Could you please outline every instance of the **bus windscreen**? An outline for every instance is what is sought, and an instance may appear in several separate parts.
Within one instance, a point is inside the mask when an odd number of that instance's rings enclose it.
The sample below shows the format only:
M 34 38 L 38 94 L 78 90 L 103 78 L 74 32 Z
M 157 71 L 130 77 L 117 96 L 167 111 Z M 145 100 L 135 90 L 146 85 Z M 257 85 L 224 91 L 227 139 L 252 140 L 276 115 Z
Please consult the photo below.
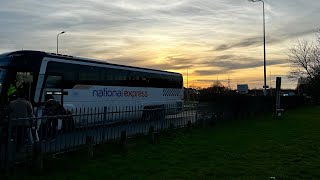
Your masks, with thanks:
M 1 68 L 0 69 L 0 93 L 2 89 L 3 80 L 4 81 L 6 74 L 7 71 L 5 69 Z

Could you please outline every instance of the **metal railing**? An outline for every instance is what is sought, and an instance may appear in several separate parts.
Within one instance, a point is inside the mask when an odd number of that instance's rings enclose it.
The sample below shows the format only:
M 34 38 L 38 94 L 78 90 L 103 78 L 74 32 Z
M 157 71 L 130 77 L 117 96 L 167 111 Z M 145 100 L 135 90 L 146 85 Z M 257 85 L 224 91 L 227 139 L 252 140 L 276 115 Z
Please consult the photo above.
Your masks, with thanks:
M 0 165 L 1 169 L 10 167 L 15 163 L 28 161 L 32 159 L 35 154 L 47 155 L 67 152 L 86 147 L 89 142 L 94 145 L 104 143 L 109 141 L 121 139 L 124 131 L 127 137 L 142 134 L 147 134 L 151 131 L 157 132 L 171 128 L 177 128 L 184 127 L 192 123 L 197 122 L 197 104 L 185 104 L 184 107 L 177 107 L 173 105 L 144 107 L 140 106 L 111 107 L 93 108 L 84 108 L 76 109 L 70 113 L 70 111 L 50 113 L 39 109 L 41 116 L 32 118 L 14 119 L 9 119 L 0 126 L 1 130 L 0 149 Z

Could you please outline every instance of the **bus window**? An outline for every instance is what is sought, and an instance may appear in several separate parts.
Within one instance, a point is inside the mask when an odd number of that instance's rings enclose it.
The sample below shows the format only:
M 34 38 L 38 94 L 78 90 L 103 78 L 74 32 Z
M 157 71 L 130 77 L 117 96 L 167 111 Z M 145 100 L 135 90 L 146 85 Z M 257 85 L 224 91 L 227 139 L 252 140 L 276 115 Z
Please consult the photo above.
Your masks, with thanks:
M 43 102 L 45 101 L 45 97 L 47 94 L 51 94 L 54 98 L 55 100 L 59 101 L 59 103 L 63 104 L 63 80 L 61 75 L 48 75 L 46 79 L 43 92 L 42 101 Z
M 61 85 L 62 80 L 62 77 L 60 76 L 49 75 L 46 80 L 46 82 L 45 87 L 48 88 L 56 88 L 60 89 L 62 84 Z

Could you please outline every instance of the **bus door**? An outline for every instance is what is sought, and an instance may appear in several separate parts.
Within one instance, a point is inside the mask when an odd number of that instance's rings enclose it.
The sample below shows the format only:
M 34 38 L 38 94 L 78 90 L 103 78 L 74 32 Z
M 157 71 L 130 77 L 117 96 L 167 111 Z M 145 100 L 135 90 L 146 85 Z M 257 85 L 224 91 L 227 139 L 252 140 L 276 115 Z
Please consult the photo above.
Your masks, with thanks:
M 33 89 L 34 83 L 34 77 L 33 72 L 17 72 L 16 74 L 15 85 L 18 91 L 20 91 L 24 92 L 25 96 L 26 99 L 31 102 L 32 98 L 35 95 L 32 93 L 34 88 Z
M 59 102 L 60 106 L 56 106 L 53 108 L 58 108 L 53 111 L 55 113 L 61 110 L 60 107 L 63 106 L 63 102 L 64 98 L 63 99 L 64 93 L 63 84 L 64 80 L 63 79 L 63 75 L 59 73 L 53 73 L 55 74 L 50 73 L 45 76 L 42 90 L 42 94 L 41 101 L 44 102 L 41 108 L 44 109 L 46 105 L 46 104 L 50 99 L 54 99 L 55 101 Z M 57 127 L 60 130 L 62 127 L 62 120 L 58 118 Z M 49 114 L 52 115 L 56 115 L 54 114 Z M 43 116 L 42 112 L 41 113 Z
M 23 92 L 23 93 L 25 96 L 26 100 L 31 101 L 29 102 L 33 103 L 32 99 L 34 95 L 34 78 L 35 78 L 33 72 L 18 71 L 13 71 L 9 70 L 8 73 L 5 86 L 7 86 L 6 87 L 4 91 L 6 92 L 3 92 L 5 97 L 7 97 L 7 103 L 8 103 L 16 98 L 18 91 Z
M 63 104 L 63 94 L 64 96 L 63 89 L 63 78 L 62 74 L 47 74 L 45 78 L 45 81 L 43 87 L 42 93 L 42 97 L 41 98 L 44 103 L 49 99 L 53 99 L 52 98 L 56 101 L 58 101 L 62 106 Z

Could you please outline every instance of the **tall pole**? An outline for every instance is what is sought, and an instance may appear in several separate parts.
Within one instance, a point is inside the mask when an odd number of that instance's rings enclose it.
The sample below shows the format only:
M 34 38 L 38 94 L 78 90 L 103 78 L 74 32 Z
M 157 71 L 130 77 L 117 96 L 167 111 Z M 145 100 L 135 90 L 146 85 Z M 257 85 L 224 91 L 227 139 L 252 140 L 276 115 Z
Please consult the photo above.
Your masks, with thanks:
M 187 68 L 187 89 L 188 87 L 188 66 Z
M 264 5 L 264 1 L 261 0 L 263 4 L 263 28 L 264 44 L 264 96 L 268 95 L 267 94 L 266 85 L 266 44 L 265 29 L 265 14 Z
M 263 88 L 264 92 L 264 96 L 268 95 L 267 94 L 267 89 L 266 91 L 267 86 L 266 85 L 266 43 L 265 28 L 265 14 L 264 1 L 262 0 L 248 0 L 252 2 L 257 2 L 261 1 L 263 6 L 262 9 L 263 7 L 263 33 L 264 49 L 264 84 Z
M 57 44 L 56 49 L 57 47 L 56 54 L 58 54 L 58 37 L 60 33 L 57 35 Z
M 272 79 L 271 70 L 270 72 L 270 83 L 269 87 L 270 91 L 270 96 L 272 96 Z
M 58 55 L 58 39 L 60 34 L 64 34 L 66 32 L 64 31 L 61 32 L 57 34 L 57 51 L 56 51 Z

